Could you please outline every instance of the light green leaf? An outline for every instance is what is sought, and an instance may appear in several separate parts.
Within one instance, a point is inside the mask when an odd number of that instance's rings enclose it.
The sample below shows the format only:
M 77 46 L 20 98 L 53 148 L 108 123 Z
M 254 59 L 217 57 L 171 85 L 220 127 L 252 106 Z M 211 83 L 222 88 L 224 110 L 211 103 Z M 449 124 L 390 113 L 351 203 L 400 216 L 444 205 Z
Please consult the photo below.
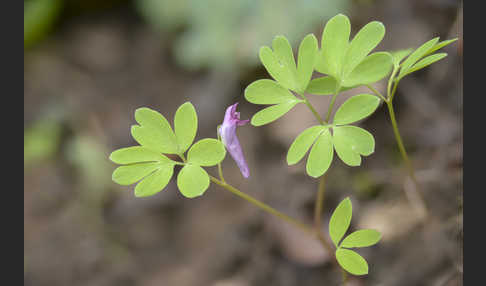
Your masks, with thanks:
M 336 252 L 336 258 L 338 262 L 341 266 L 344 269 L 348 272 L 354 275 L 363 275 L 368 274 L 368 265 L 365 259 L 357 253 L 351 250 L 339 248 Z
M 426 55 L 430 55 L 431 54 L 439 49 L 440 49 L 458 40 L 458 38 L 455 38 L 453 39 L 442 41 L 434 45 L 426 54 Z
M 141 125 L 134 125 L 131 129 L 131 133 L 134 139 L 141 145 L 147 148 L 161 153 L 172 154 L 177 154 L 179 150 L 178 149 L 177 139 L 165 117 L 156 111 L 145 107 L 139 108 L 135 111 L 135 119 Z
M 260 49 L 260 59 L 270 75 L 285 88 L 295 90 L 297 89 L 297 83 L 295 82 L 297 69 L 290 44 L 286 38 L 282 36 L 276 36 L 272 42 L 273 52 L 269 47 L 265 46 Z
M 333 128 L 333 139 L 334 147 L 339 158 L 345 163 L 350 166 L 359 166 L 361 163 L 361 159 L 360 155 L 368 156 L 374 152 L 375 141 L 372 135 L 367 131 L 361 128 L 354 126 L 341 126 Z
M 391 52 L 391 53 L 393 60 L 393 64 L 397 67 L 398 67 L 401 61 L 410 54 L 413 50 L 414 49 L 407 49 L 403 50 L 400 50 Z
M 316 70 L 322 73 L 330 75 L 340 80 L 343 59 L 349 44 L 349 39 L 351 27 L 350 22 L 347 16 L 339 14 L 329 20 L 326 24 L 323 31 L 321 42 L 321 51 L 316 64 Z
M 272 122 L 279 118 L 285 114 L 297 104 L 304 101 L 300 100 L 295 100 L 271 106 L 257 112 L 251 119 L 251 124 L 254 126 L 259 126 L 267 124 Z
M 179 173 L 177 180 L 177 185 L 182 195 L 188 198 L 193 198 L 201 195 L 206 191 L 209 186 L 210 182 L 209 176 L 205 170 L 199 166 L 190 164 L 184 166 Z
M 308 175 L 315 178 L 319 177 L 325 173 L 331 165 L 333 157 L 333 151 L 332 138 L 329 129 L 325 130 L 327 131 L 322 132 L 314 144 L 309 154 L 306 166 L 306 171 Z
M 438 53 L 426 57 L 421 60 L 408 69 L 408 71 L 402 74 L 402 78 L 403 77 L 411 73 L 424 68 L 432 64 L 433 63 L 438 61 L 443 58 L 447 56 L 447 54 L 445 53 Z
M 224 145 L 219 140 L 211 138 L 207 138 L 199 141 L 194 144 L 189 150 L 187 156 L 187 160 L 189 163 L 201 166 L 213 166 L 219 163 L 225 158 L 226 152 Z
M 298 135 L 297 137 L 291 145 L 288 151 L 287 156 L 287 161 L 288 165 L 293 165 L 300 161 L 305 155 L 316 139 L 326 127 L 319 125 L 308 128 Z
M 297 99 L 290 91 L 274 81 L 269 79 L 262 79 L 254 82 L 247 86 L 245 90 L 244 95 L 247 101 L 254 104 L 277 104 L 292 101 Z
M 177 110 L 175 114 L 174 123 L 174 128 L 179 148 L 179 153 L 183 153 L 187 150 L 194 140 L 197 132 L 198 120 L 195 108 L 190 102 L 186 102 L 180 106 Z
M 343 79 L 342 86 L 349 87 L 359 85 L 363 85 L 373 83 L 378 81 L 382 79 L 390 73 L 392 69 L 393 64 L 391 55 L 386 52 L 378 52 L 372 54 L 368 56 L 359 64 L 354 69 L 350 74 Z
M 438 41 L 440 37 L 436 37 L 428 41 L 415 50 L 415 51 L 406 58 L 401 65 L 401 68 L 399 74 L 398 79 L 401 79 L 411 66 L 414 64 L 424 56 L 425 56 L 427 52 L 433 48 Z
M 272 42 L 272 47 L 275 55 L 277 56 L 278 60 L 282 62 L 291 72 L 295 73 L 296 69 L 296 64 L 295 62 L 293 53 L 292 48 L 288 40 L 283 36 L 276 36 Z
M 377 243 L 378 243 L 381 238 L 381 234 L 377 231 L 372 229 L 362 229 L 364 230 L 359 230 L 352 233 L 343 239 L 342 243 L 341 241 L 340 247 L 353 248 L 365 247 L 373 245 Z
M 323 77 L 322 77 L 311 80 L 307 88 L 306 92 L 317 95 L 330 95 L 334 94 L 336 90 L 337 84 L 336 80 L 333 77 L 329 76 L 325 76 Z
M 358 64 L 380 43 L 383 38 L 385 33 L 385 27 L 381 22 L 373 21 L 364 26 L 355 36 L 349 45 L 349 46 L 345 55 L 343 65 L 343 75 L 345 79 L 349 73 L 351 73 Z
M 352 123 L 362 119 L 368 116 L 374 112 L 377 108 L 379 106 L 380 100 L 379 98 L 373 95 L 369 94 L 360 94 L 350 98 L 343 103 L 338 109 L 334 117 L 333 123 L 338 125 L 342 125 Z
M 116 183 L 122 185 L 130 185 L 140 180 L 159 168 L 160 168 L 160 162 L 146 162 L 144 163 L 134 164 L 121 166 L 115 169 L 112 175 L 112 180 Z
M 308 85 L 311 78 L 316 60 L 318 50 L 317 39 L 313 34 L 308 34 L 302 41 L 299 47 L 298 54 L 298 64 L 296 76 L 297 76 L 298 88 L 298 93 L 304 93 Z
M 267 46 L 263 46 L 260 50 L 259 54 L 260 60 L 266 69 L 269 74 L 280 84 L 285 88 L 289 89 L 293 87 L 293 76 L 287 66 L 286 66 L 281 62 L 279 62 L 278 58 L 274 55 L 273 51 Z
M 123 148 L 113 151 L 110 155 L 109 159 L 115 163 L 120 164 L 129 164 L 143 162 L 147 162 L 160 161 L 165 159 L 169 160 L 168 158 L 159 153 L 146 148 L 142 146 L 134 146 Z
M 351 201 L 348 196 L 337 206 L 332 215 L 329 224 L 329 230 L 330 236 L 335 246 L 338 247 L 340 241 L 348 229 L 351 221 L 352 215 L 352 206 Z
M 159 164 L 158 170 L 154 172 L 150 175 L 145 178 L 136 185 L 135 190 L 135 197 L 145 197 L 153 195 L 159 192 L 166 187 L 171 178 L 173 174 L 174 164 Z

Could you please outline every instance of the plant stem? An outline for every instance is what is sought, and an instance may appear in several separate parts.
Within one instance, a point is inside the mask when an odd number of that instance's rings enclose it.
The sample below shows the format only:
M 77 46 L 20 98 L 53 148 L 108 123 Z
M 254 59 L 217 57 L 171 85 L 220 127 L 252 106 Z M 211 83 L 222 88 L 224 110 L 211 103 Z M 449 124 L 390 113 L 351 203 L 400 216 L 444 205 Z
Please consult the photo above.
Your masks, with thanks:
M 408 156 L 401 137 L 398 127 L 392 102 L 387 100 L 387 105 L 394 133 L 401 155 L 407 166 L 408 172 L 411 179 L 415 186 L 416 196 L 420 205 L 421 212 L 425 215 L 427 212 L 427 208 L 424 200 L 422 197 L 418 187 L 418 182 L 415 175 L 414 169 L 410 160 Z
M 333 249 L 329 243 L 325 238 L 323 232 L 322 234 L 321 226 L 322 228 L 321 218 L 323 207 L 325 195 L 325 175 L 326 177 L 325 173 L 320 179 L 319 184 L 314 212 L 314 227 L 318 237 L 321 243 L 328 252 L 331 253 L 333 252 Z
M 371 90 L 379 97 L 385 102 L 387 102 L 387 99 L 377 90 L 372 86 L 368 84 L 365 85 Z
M 343 284 L 341 285 L 345 286 L 347 282 L 347 276 L 348 278 L 347 272 L 343 269 L 341 267 L 342 274 L 342 278 Z
M 220 179 L 222 183 L 226 183 L 224 178 L 223 175 L 221 164 L 222 163 L 218 163 L 218 171 Z
M 304 102 L 308 107 L 319 122 L 321 125 L 325 125 L 325 123 L 322 119 L 318 113 L 314 108 L 309 101 L 303 94 L 299 94 L 302 98 L 304 101 Z
M 236 195 L 254 205 L 266 212 L 276 216 L 285 221 L 293 225 L 312 236 L 316 235 L 315 231 L 307 225 L 295 219 L 284 214 L 262 202 L 241 191 L 230 185 L 225 182 L 221 181 L 214 177 L 210 175 L 210 180 L 215 183 Z
M 339 93 L 340 88 L 339 84 L 336 88 L 336 90 L 331 100 L 328 110 L 325 120 L 326 123 L 328 123 L 330 119 L 331 113 L 336 99 Z

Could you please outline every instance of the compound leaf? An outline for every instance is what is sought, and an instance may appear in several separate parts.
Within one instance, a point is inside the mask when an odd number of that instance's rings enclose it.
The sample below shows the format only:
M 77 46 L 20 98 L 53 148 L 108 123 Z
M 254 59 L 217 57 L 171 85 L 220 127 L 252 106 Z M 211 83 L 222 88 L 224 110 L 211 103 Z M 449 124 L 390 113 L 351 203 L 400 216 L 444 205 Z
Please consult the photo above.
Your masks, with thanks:
M 368 56 L 360 63 L 356 66 L 353 70 L 343 81 L 342 85 L 346 87 L 369 84 L 381 80 L 391 72 L 393 65 L 392 61 L 392 57 L 389 53 L 385 52 L 378 52 L 372 54 Z
M 302 102 L 302 100 L 294 100 L 290 101 L 271 106 L 257 112 L 251 119 L 251 124 L 255 126 L 259 126 L 267 124 L 272 122 L 284 115 L 298 103 Z
M 411 66 L 427 54 L 429 50 L 430 50 L 435 46 L 439 39 L 439 36 L 428 41 L 419 47 L 406 58 L 401 65 L 401 68 L 399 74 L 398 79 L 401 79 Z
M 174 121 L 174 127 L 176 138 L 178 143 L 179 153 L 184 153 L 194 141 L 196 135 L 198 122 L 196 111 L 194 107 L 190 102 L 186 102 L 180 106 L 177 110 L 175 114 Z
M 351 73 L 358 64 L 380 43 L 383 38 L 385 33 L 385 29 L 384 25 L 380 22 L 376 21 L 372 21 L 364 26 L 355 36 L 350 43 L 345 55 L 343 65 L 343 74 L 345 79 L 349 73 Z
M 331 76 L 326 76 L 322 77 L 311 80 L 307 88 L 306 92 L 317 95 L 330 95 L 334 94 L 336 90 L 337 84 L 336 80 Z
M 363 229 L 354 232 L 344 238 L 339 247 L 354 248 L 365 247 L 373 245 L 377 243 L 378 243 L 381 238 L 381 234 L 377 231 L 372 229 Z
M 112 175 L 112 180 L 116 183 L 122 185 L 130 185 L 135 183 L 148 175 L 154 171 L 158 169 L 160 164 L 157 162 L 143 162 L 145 163 L 133 164 L 121 166 L 115 169 Z
M 393 60 L 393 62 L 394 66 L 398 67 L 401 61 L 410 54 L 413 50 L 414 49 L 407 49 L 403 50 L 400 50 L 392 52 L 391 53 Z
M 343 59 L 349 44 L 349 39 L 351 27 L 350 22 L 347 16 L 339 14 L 329 20 L 326 24 L 323 31 L 321 42 L 321 51 L 316 64 L 316 70 L 322 73 L 330 75 L 340 80 Z
M 334 128 L 333 129 L 333 139 L 334 147 L 339 158 L 345 163 L 350 166 L 359 166 L 361 163 L 361 159 L 360 155 L 368 156 L 374 152 L 375 141 L 371 133 L 359 127 L 353 126 L 339 126 Z
M 443 58 L 447 56 L 447 54 L 445 53 L 438 53 L 426 57 L 422 59 L 408 69 L 408 71 L 403 73 L 402 76 L 403 77 L 411 73 L 424 68 L 432 64 L 433 63 L 438 61 Z
M 187 156 L 187 160 L 189 163 L 201 166 L 213 166 L 219 163 L 225 158 L 226 152 L 224 145 L 219 140 L 211 138 L 207 138 L 199 141 L 194 144 L 189 150 Z
M 309 176 L 316 178 L 322 175 L 327 171 L 330 166 L 332 162 L 334 150 L 333 151 L 332 138 L 329 129 L 325 130 L 327 131 L 322 132 L 312 147 L 307 162 L 306 167 L 306 171 Z
M 354 275 L 363 275 L 368 274 L 368 265 L 365 259 L 357 253 L 351 250 L 339 248 L 336 252 L 336 258 L 338 262 L 341 266 L 344 269 L 348 272 Z
M 431 54 L 437 50 L 442 48 L 458 40 L 458 38 L 455 38 L 453 39 L 442 41 L 434 45 L 426 54 L 427 55 Z
M 326 127 L 322 126 L 323 125 L 319 125 L 308 128 L 298 135 L 297 137 L 291 145 L 288 151 L 287 156 L 287 161 L 288 165 L 293 165 L 300 161 L 305 155 L 317 138 Z
M 159 192 L 166 187 L 171 178 L 173 174 L 174 164 L 170 163 L 159 163 L 158 169 L 138 183 L 135 188 L 135 197 L 144 197 L 153 195 Z
M 287 89 L 275 81 L 268 79 L 262 79 L 254 82 L 247 86 L 245 90 L 244 95 L 247 101 L 254 104 L 277 104 L 286 102 L 296 100 L 296 97 Z
M 300 93 L 304 93 L 308 85 L 311 78 L 313 72 L 317 54 L 318 50 L 317 39 L 313 34 L 308 34 L 302 41 L 299 47 L 298 54 L 298 65 L 296 74 L 298 86 L 297 91 Z
M 158 112 L 149 108 L 144 107 L 142 108 L 138 108 L 135 112 L 135 119 L 141 125 L 134 125 L 131 129 L 131 133 L 134 139 L 141 145 L 147 148 L 161 153 L 172 154 L 178 154 L 179 151 L 176 137 L 165 117 Z
M 143 162 L 151 162 L 163 160 L 168 158 L 159 153 L 142 146 L 133 146 L 119 149 L 114 151 L 110 154 L 109 159 L 115 163 L 120 164 L 129 164 Z
M 341 201 L 334 211 L 331 217 L 329 224 L 329 230 L 330 236 L 335 246 L 338 247 L 340 241 L 348 229 L 351 221 L 352 213 L 352 206 L 351 201 L 349 197 Z
M 368 116 L 374 112 L 379 105 L 380 101 L 379 97 L 369 94 L 360 94 L 350 98 L 343 103 L 338 109 L 335 114 L 333 123 L 338 125 L 342 125 L 352 123 L 362 119 Z
M 201 195 L 206 191 L 209 186 L 210 182 L 209 176 L 205 170 L 199 166 L 190 164 L 188 164 L 183 167 L 179 173 L 177 180 L 177 185 L 182 195 L 188 198 L 193 198 Z

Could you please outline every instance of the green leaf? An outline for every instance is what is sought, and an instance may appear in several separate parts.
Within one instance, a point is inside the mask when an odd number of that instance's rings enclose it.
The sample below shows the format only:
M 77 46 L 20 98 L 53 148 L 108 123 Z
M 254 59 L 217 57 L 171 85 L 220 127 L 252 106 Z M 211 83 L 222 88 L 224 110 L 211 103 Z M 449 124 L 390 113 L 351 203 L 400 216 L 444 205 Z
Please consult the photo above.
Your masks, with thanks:
M 334 149 L 333 151 L 332 138 L 329 129 L 325 130 L 327 131 L 322 132 L 314 144 L 309 154 L 306 166 L 306 170 L 308 175 L 312 177 L 316 178 L 324 174 L 328 169 L 332 163 L 333 155 Z
M 445 53 L 438 53 L 426 57 L 421 60 L 408 69 L 408 71 L 403 73 L 402 76 L 403 77 L 411 73 L 424 68 L 432 64 L 433 63 L 438 61 L 443 58 L 447 56 L 447 54 Z
M 343 103 L 338 109 L 334 117 L 333 123 L 338 125 L 342 125 L 352 123 L 362 119 L 368 116 L 374 112 L 377 108 L 379 106 L 380 100 L 379 98 L 373 95 L 369 94 L 360 94 L 350 98 Z
M 284 87 L 288 89 L 296 90 L 296 84 L 295 80 L 296 68 L 295 62 L 290 44 L 286 38 L 282 36 L 276 36 L 272 42 L 273 52 L 269 47 L 265 46 L 261 48 L 259 53 L 260 59 L 262 63 L 265 67 L 270 75 L 278 82 Z
M 368 56 L 359 64 L 353 70 L 343 81 L 342 86 L 349 87 L 359 85 L 363 85 L 373 83 L 378 81 L 382 79 L 390 73 L 392 69 L 393 65 L 392 61 L 392 57 L 389 53 L 385 52 L 378 52 L 372 54 Z
M 344 269 L 348 272 L 354 275 L 363 275 L 368 274 L 368 265 L 365 259 L 357 253 L 351 250 L 339 248 L 336 252 L 336 258 L 338 262 L 341 266 Z
M 442 48 L 458 40 L 458 38 L 453 38 L 455 39 L 446 40 L 438 43 L 433 46 L 426 54 L 426 55 L 430 55 L 431 54 L 437 50 Z
M 201 166 L 213 166 L 219 163 L 225 158 L 226 152 L 224 145 L 219 140 L 211 138 L 207 138 L 199 141 L 194 144 L 189 150 L 187 156 L 187 160 L 189 163 Z
M 288 151 L 287 156 L 287 161 L 288 165 L 293 165 L 300 161 L 305 155 L 317 138 L 326 127 L 319 125 L 308 128 L 298 135 L 297 137 L 291 145 Z
M 245 90 L 244 95 L 247 101 L 254 104 L 276 104 L 283 103 L 296 100 L 297 99 L 290 91 L 274 81 L 269 79 L 262 79 L 254 82 L 247 86 Z
M 308 34 L 302 41 L 299 47 L 298 54 L 298 64 L 296 76 L 297 76 L 298 88 L 297 92 L 304 93 L 308 85 L 311 78 L 316 60 L 318 50 L 317 39 L 313 34 Z
M 428 41 L 415 50 L 412 54 L 409 55 L 405 61 L 401 64 L 401 68 L 399 74 L 398 79 L 401 79 L 411 66 L 414 64 L 424 56 L 425 56 L 427 52 L 433 48 L 438 41 L 440 37 L 436 37 Z
M 160 168 L 160 162 L 143 162 L 145 163 L 134 164 L 121 166 L 115 169 L 112 175 L 112 180 L 116 183 L 122 185 L 130 185 L 135 183 L 145 177 L 159 168 Z
M 297 104 L 304 101 L 300 100 L 295 100 L 271 106 L 257 112 L 251 119 L 251 124 L 254 126 L 259 126 L 267 124 L 272 122 L 279 118 L 285 114 Z
M 329 230 L 330 236 L 335 246 L 338 247 L 340 241 L 348 229 L 351 221 L 352 213 L 352 206 L 351 201 L 348 196 L 337 206 L 332 215 L 329 224 Z
M 142 146 L 133 146 L 129 147 L 123 148 L 113 151 L 110 155 L 109 159 L 115 163 L 120 164 L 129 164 L 143 162 L 150 162 L 164 160 L 164 158 L 168 160 L 169 159 L 161 154 L 146 148 Z
M 345 79 L 349 73 L 351 73 L 358 64 L 380 43 L 383 38 L 385 33 L 385 27 L 381 22 L 373 21 L 363 27 L 355 36 L 349 45 L 344 58 L 343 67 L 343 75 Z
M 206 191 L 209 186 L 210 182 L 209 176 L 205 170 L 199 166 L 190 164 L 185 165 L 179 173 L 177 180 L 177 185 L 182 195 L 188 198 L 193 198 L 202 195 Z
M 326 24 L 323 31 L 321 42 L 321 52 L 316 64 L 316 70 L 322 73 L 327 74 L 339 79 L 341 73 L 343 58 L 348 47 L 351 27 L 350 22 L 347 16 L 339 14 L 329 20 Z
M 174 164 L 159 164 L 158 170 L 154 172 L 150 175 L 145 178 L 136 185 L 135 190 L 135 197 L 145 197 L 153 195 L 159 192 L 166 187 L 172 176 L 174 168 Z
M 368 156 L 374 152 L 375 141 L 372 135 L 367 131 L 361 128 L 354 126 L 340 126 L 333 128 L 333 139 L 334 147 L 339 158 L 345 163 L 350 166 L 359 166 L 361 163 L 361 159 L 360 155 Z
M 393 60 L 393 64 L 397 67 L 398 67 L 401 61 L 410 54 L 413 50 L 414 49 L 407 49 L 403 50 L 400 50 L 392 52 L 391 53 Z
M 176 137 L 165 117 L 156 111 L 145 107 L 139 108 L 135 111 L 135 119 L 141 125 L 134 125 L 131 129 L 131 133 L 134 139 L 141 145 L 147 148 L 161 153 L 172 154 L 178 154 L 179 151 Z
M 174 123 L 174 128 L 179 148 L 179 153 L 184 153 L 194 141 L 197 132 L 198 120 L 195 108 L 190 102 L 186 102 L 180 106 L 177 110 L 175 114 Z
M 381 238 L 381 234 L 377 231 L 372 229 L 362 229 L 364 230 L 359 230 L 352 233 L 343 239 L 342 243 L 341 241 L 340 247 L 353 248 L 365 247 L 373 245 L 377 243 L 378 243 Z
M 333 77 L 329 76 L 325 76 L 323 77 L 322 77 L 311 80 L 307 88 L 306 92 L 317 95 L 330 95 L 334 94 L 336 90 L 337 84 L 336 80 Z

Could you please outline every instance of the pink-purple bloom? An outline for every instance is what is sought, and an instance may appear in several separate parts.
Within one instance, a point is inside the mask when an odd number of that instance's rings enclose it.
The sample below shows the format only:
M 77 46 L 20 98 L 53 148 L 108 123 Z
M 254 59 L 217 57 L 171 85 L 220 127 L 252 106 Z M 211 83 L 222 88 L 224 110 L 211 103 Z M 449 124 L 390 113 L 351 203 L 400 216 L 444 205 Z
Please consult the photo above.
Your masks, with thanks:
M 237 164 L 242 174 L 245 178 L 249 178 L 249 169 L 244 157 L 242 149 L 238 139 L 236 135 L 236 127 L 246 125 L 250 120 L 240 120 L 240 113 L 236 111 L 238 103 L 235 103 L 227 108 L 225 114 L 224 120 L 218 131 L 221 137 L 223 143 L 233 159 Z

